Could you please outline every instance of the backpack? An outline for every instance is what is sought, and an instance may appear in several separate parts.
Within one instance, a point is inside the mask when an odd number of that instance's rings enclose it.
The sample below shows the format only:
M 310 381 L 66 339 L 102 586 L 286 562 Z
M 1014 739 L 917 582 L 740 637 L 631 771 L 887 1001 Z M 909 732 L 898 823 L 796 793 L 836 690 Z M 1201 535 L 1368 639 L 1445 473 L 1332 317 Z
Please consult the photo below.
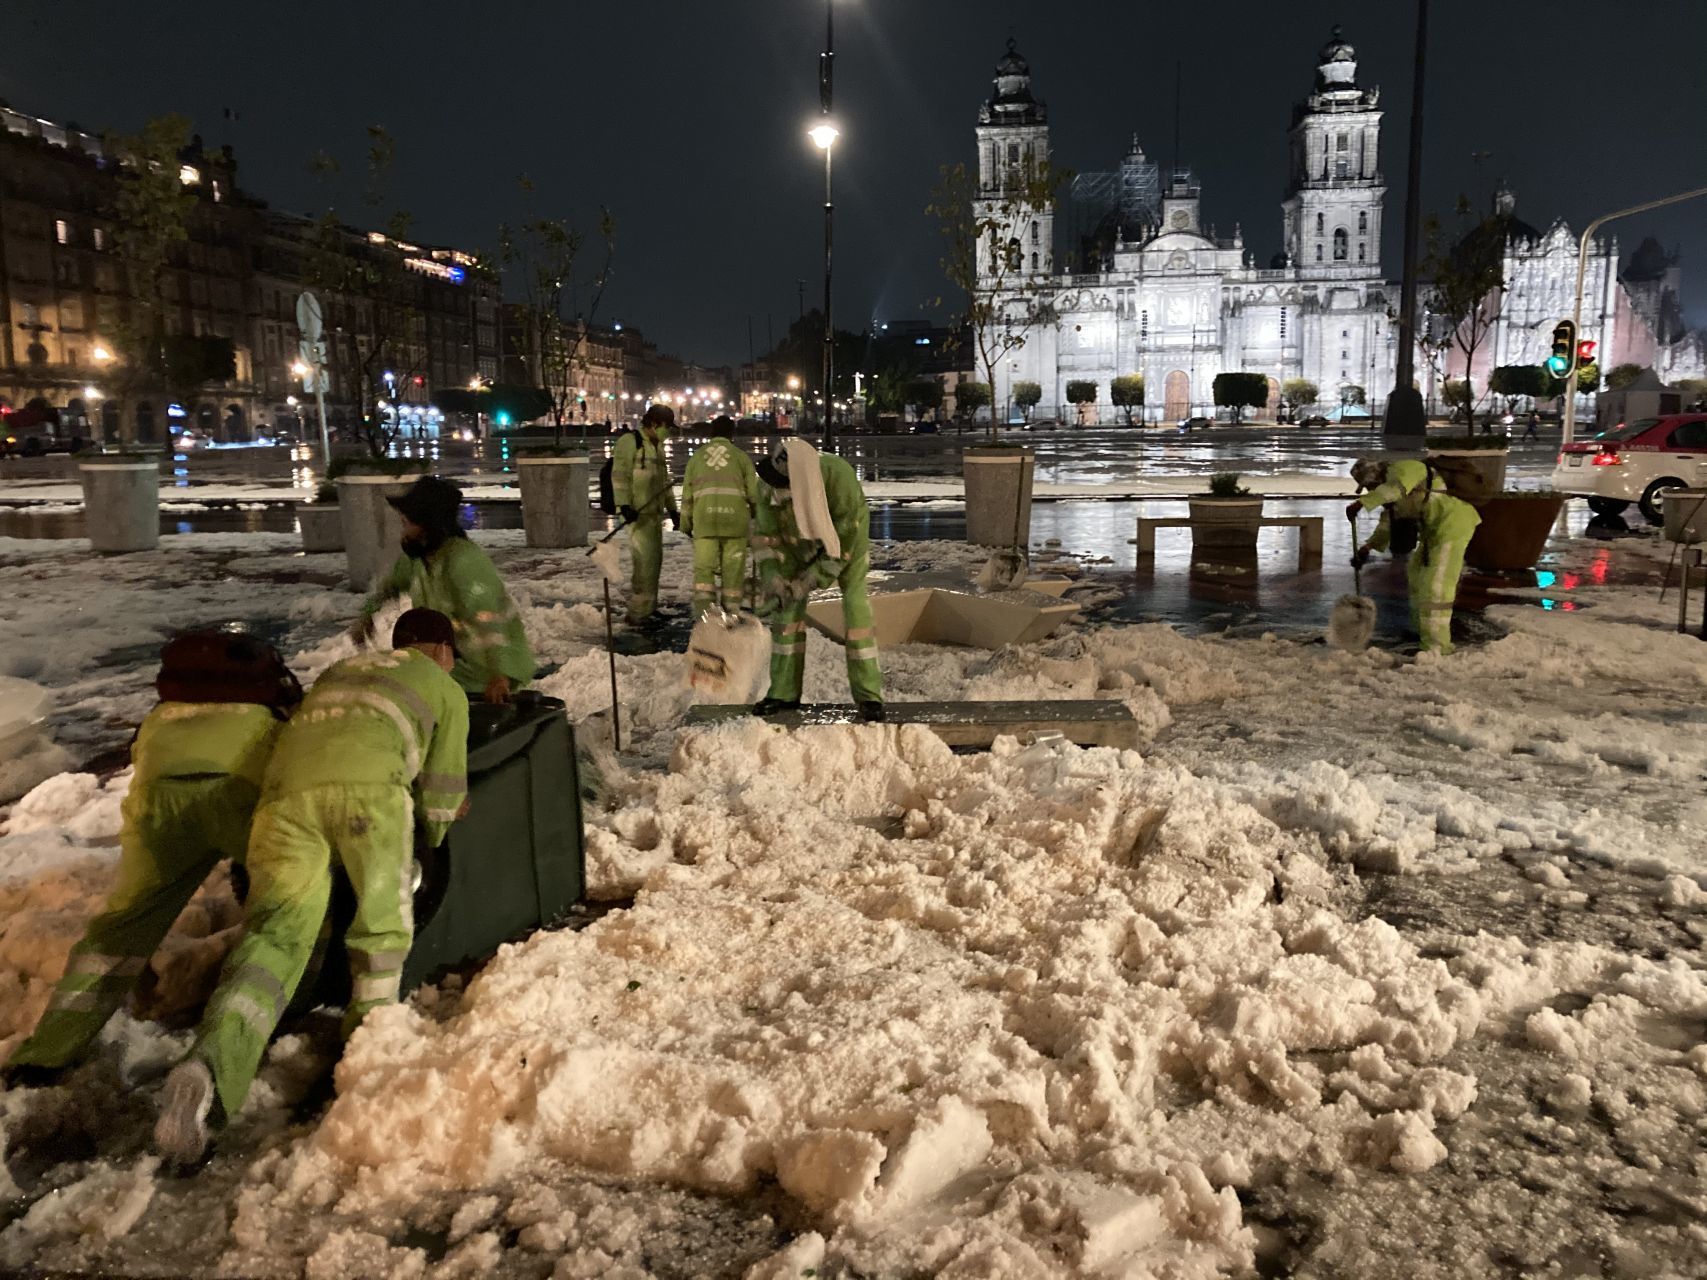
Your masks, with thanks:
M 1455 456 L 1437 456 L 1426 461 L 1429 477 L 1428 487 L 1432 493 L 1434 479 L 1439 476 L 1448 495 L 1469 503 L 1472 507 L 1480 507 L 1498 495 L 1498 491 L 1481 468 L 1470 458 Z
M 615 445 L 625 436 L 630 435 L 640 436 L 640 432 L 630 429 L 618 432 L 613 440 L 609 453 L 601 466 L 599 474 L 599 509 L 606 514 L 616 514 L 618 507 L 615 499 L 613 473 Z
M 164 701 L 199 703 L 250 703 L 268 707 L 283 719 L 303 699 L 301 685 L 272 645 L 250 635 L 221 628 L 208 628 L 184 632 L 167 643 L 161 654 L 161 668 L 155 683 L 158 696 Z

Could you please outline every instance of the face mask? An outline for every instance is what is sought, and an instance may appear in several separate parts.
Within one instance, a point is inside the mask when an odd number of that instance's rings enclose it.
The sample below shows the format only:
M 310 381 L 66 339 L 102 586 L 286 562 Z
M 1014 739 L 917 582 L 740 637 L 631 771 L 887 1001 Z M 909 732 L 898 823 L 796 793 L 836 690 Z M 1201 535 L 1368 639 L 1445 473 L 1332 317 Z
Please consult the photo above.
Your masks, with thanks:
M 405 538 L 402 542 L 402 550 L 407 556 L 419 560 L 424 560 L 430 553 L 431 549 L 425 539 Z

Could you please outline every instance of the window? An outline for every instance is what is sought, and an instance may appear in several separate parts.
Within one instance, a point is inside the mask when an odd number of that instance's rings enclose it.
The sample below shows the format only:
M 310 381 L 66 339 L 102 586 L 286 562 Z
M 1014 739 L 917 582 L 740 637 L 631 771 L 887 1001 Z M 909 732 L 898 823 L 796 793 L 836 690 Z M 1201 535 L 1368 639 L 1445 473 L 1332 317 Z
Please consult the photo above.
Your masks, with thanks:
M 1368 212 L 1359 212 L 1358 227 L 1359 234 L 1366 234 L 1368 230 Z
M 1318 241 L 1315 247 L 1315 261 L 1320 264 L 1323 260 L 1323 247 L 1322 243 Z
M 58 244 L 64 245 L 70 243 L 70 228 L 68 222 L 62 218 L 55 221 L 55 238 Z
M 1345 361 L 1349 359 L 1349 351 L 1342 349 L 1341 356 L 1342 361 Z
M 55 259 L 55 277 L 58 282 L 65 285 L 75 286 L 79 284 L 79 275 L 77 259 L 69 257 L 63 257 Z
M 1349 338 L 1349 330 L 1342 329 L 1342 339 Z
M 1347 261 L 1350 242 L 1345 228 L 1336 228 L 1333 235 L 1333 259 L 1337 262 Z
M 1140 340 L 1147 340 L 1149 327 L 1149 314 L 1147 309 L 1140 311 Z
M 1019 144 L 1015 143 L 1010 143 L 1008 147 L 1008 153 L 1007 157 L 1009 165 L 1016 165 L 1020 162 L 1021 150 Z
M 1335 176 L 1342 179 L 1349 177 L 1349 163 L 1347 158 L 1341 157 L 1336 159 L 1335 168 Z
M 1673 430 L 1668 440 L 1668 447 L 1674 449 L 1707 449 L 1707 421 L 1696 421 L 1683 424 Z
M 1034 272 L 1040 270 L 1040 258 L 1037 252 L 1031 253 L 1031 270 Z
M 97 251 L 106 249 L 106 234 L 103 228 L 97 227 L 92 232 L 93 246 Z
M 1287 334 L 1288 309 L 1284 306 L 1279 309 L 1279 332 L 1280 338 L 1284 341 Z
M 1033 244 L 1038 244 L 1040 237 L 1040 230 L 1038 224 L 1033 222 L 1030 227 L 1030 237 Z
M 1323 213 L 1318 212 L 1316 216 L 1316 234 L 1319 236 L 1325 234 L 1325 217 Z
M 67 347 L 65 351 L 66 364 L 74 368 L 78 366 L 80 353 L 78 349 L 74 347 Z
M 1345 133 L 1341 133 L 1336 136 L 1336 152 L 1347 152 L 1349 148 L 1349 135 Z
M 1357 259 L 1360 263 L 1366 262 L 1367 258 L 1366 247 L 1366 243 L 1359 241 Z

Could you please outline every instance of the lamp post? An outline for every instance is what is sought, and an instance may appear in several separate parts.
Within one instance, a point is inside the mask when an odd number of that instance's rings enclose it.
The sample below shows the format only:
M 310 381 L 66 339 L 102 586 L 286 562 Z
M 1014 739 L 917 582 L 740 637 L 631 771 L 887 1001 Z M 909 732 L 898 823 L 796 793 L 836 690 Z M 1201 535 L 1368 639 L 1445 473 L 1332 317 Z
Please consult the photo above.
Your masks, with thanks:
M 833 149 L 840 133 L 833 121 L 833 0 L 825 0 L 826 34 L 825 50 L 820 57 L 820 84 L 821 114 L 819 122 L 808 134 L 824 154 L 824 319 L 822 362 L 823 387 L 825 403 L 822 446 L 827 452 L 833 448 L 834 432 L 832 403 L 834 368 L 833 337 L 833 211 L 832 166 Z
M 1635 214 L 1701 197 L 1707 196 L 1707 187 L 1694 189 L 1606 214 L 1587 225 L 1580 239 L 1573 312 L 1573 336 L 1580 336 L 1583 291 L 1587 257 L 1591 240 L 1595 232 L 1608 222 Z M 1574 440 L 1576 388 L 1576 352 L 1572 351 L 1572 369 L 1566 374 L 1565 406 L 1562 425 L 1562 442 L 1568 444 Z M 1605 357 L 1610 359 L 1611 354 L 1609 350 Z
M 1401 295 L 1398 319 L 1398 346 L 1394 385 L 1383 418 L 1383 441 L 1390 447 L 1418 447 L 1426 441 L 1427 417 L 1420 393 L 1414 388 L 1415 326 L 1419 279 L 1420 205 L 1428 16 L 1428 0 L 1418 0 L 1406 194 Z

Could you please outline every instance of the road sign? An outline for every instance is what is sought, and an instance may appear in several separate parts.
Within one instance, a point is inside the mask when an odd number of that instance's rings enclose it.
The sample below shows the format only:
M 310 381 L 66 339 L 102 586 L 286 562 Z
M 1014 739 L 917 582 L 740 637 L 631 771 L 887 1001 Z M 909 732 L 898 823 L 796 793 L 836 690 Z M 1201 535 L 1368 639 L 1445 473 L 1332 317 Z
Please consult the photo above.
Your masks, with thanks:
M 306 341 L 316 342 L 321 338 L 323 331 L 323 321 L 321 305 L 314 293 L 305 291 L 299 295 L 296 305 L 296 315 L 298 326 Z

